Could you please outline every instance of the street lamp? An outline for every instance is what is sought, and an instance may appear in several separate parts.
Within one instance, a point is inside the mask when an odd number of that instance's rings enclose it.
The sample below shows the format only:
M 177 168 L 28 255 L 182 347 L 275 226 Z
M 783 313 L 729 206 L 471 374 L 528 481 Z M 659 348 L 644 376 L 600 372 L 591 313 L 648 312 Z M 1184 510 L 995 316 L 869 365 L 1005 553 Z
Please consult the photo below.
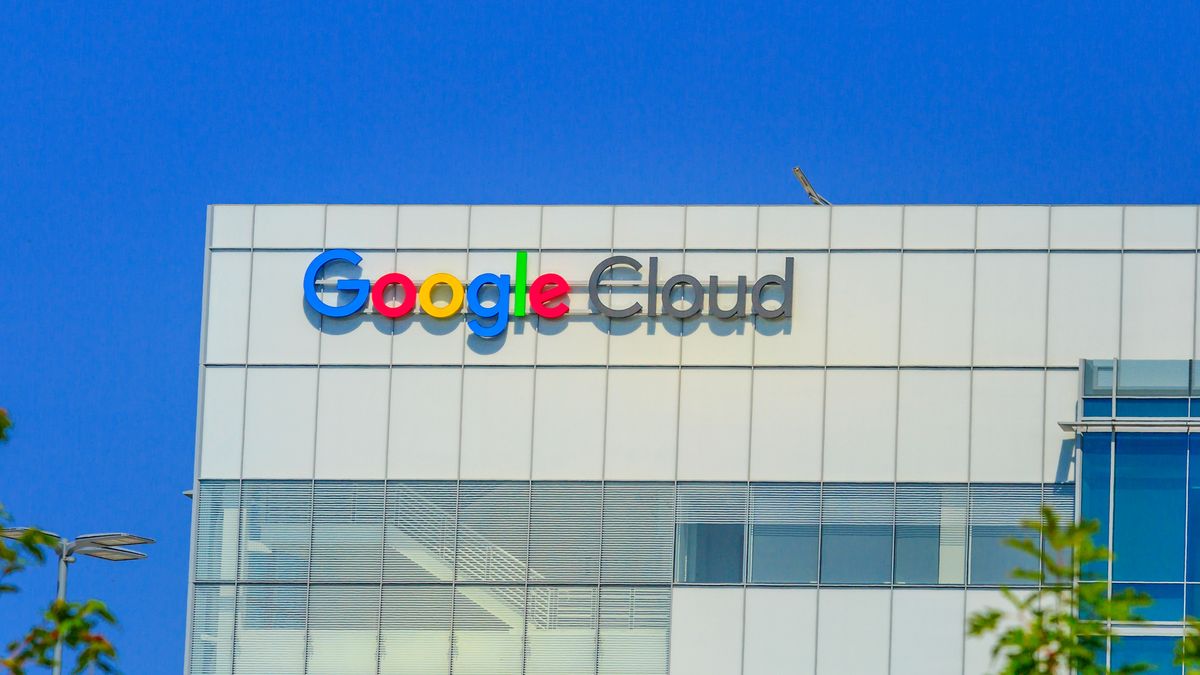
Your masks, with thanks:
M 55 541 L 58 558 L 58 572 L 57 599 L 65 602 L 66 594 L 68 564 L 74 562 L 76 554 L 112 561 L 138 560 L 146 557 L 145 553 L 121 547 L 156 543 L 153 539 L 126 533 L 107 533 L 82 535 L 70 540 L 53 533 L 42 532 Z M 55 647 L 53 674 L 60 675 L 62 668 L 62 638 L 61 633 Z M 18 539 L 33 528 L 19 527 L 0 530 L 0 536 L 10 539 Z

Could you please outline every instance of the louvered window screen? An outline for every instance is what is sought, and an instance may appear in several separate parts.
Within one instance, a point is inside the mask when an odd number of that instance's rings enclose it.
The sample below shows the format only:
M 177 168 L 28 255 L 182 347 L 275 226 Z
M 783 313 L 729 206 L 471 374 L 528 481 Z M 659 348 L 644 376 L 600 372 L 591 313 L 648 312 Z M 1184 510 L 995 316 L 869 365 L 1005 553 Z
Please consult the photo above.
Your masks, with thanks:
M 242 491 L 242 509 L 243 521 L 241 529 L 240 578 L 244 580 L 265 581 L 304 581 L 308 579 L 311 532 L 312 483 L 308 481 L 244 481 Z
M 566 586 L 530 586 L 528 590 L 525 656 L 525 675 L 592 675 L 595 671 L 598 606 L 598 592 L 596 587 Z
M 229 675 L 232 671 L 232 640 L 233 636 L 235 588 L 230 585 L 206 585 L 196 587 L 193 602 L 190 674 L 195 675 Z
M 812 483 L 762 483 L 750 485 L 750 541 L 749 558 L 750 582 L 763 584 L 784 583 L 812 584 L 817 582 L 819 546 L 820 486 Z
M 454 573 L 457 497 L 457 484 L 453 481 L 389 481 L 387 486 L 386 507 L 386 544 L 384 554 L 385 582 L 423 583 L 452 580 Z
M 527 573 L 529 517 L 529 482 L 486 482 L 462 483 L 460 488 L 458 531 L 456 545 L 457 580 L 462 581 L 501 582 L 525 582 Z
M 308 657 L 307 675 L 375 675 L 378 643 L 380 588 L 368 586 L 313 585 L 310 591 L 308 630 Z
M 383 603 L 381 615 L 380 675 L 448 675 L 450 666 L 451 605 L 453 601 L 453 589 L 449 586 L 404 585 L 384 587 L 383 592 Z
M 828 483 L 823 486 L 820 582 L 826 584 L 886 584 L 891 582 L 894 503 L 894 486 L 889 484 Z
M 602 675 L 668 675 L 669 634 L 671 603 L 671 589 L 663 587 L 602 587 L 600 593 L 600 606 L 598 672 Z
M 383 548 L 383 511 L 384 487 L 381 481 L 318 481 L 315 486 L 314 497 L 312 563 L 312 581 L 317 582 L 379 582 L 381 573 L 381 559 Z
M 480 675 L 519 674 L 522 668 L 525 603 L 525 588 L 521 586 L 470 585 L 456 587 L 453 608 L 453 645 L 452 670 L 455 675 Z
M 727 483 L 683 483 L 678 485 L 676 523 L 675 580 L 682 583 L 741 583 L 743 579 L 747 517 L 748 485 Z
M 605 483 L 604 494 L 601 573 L 603 583 L 654 583 L 667 584 L 671 583 L 674 539 L 674 486 L 670 483 Z
M 902 484 L 897 487 L 895 561 L 895 583 L 918 585 L 963 585 L 965 578 L 967 511 L 967 489 L 965 485 L 953 484 Z
M 200 581 L 233 581 L 236 577 L 238 549 L 237 545 L 240 513 L 239 506 L 239 481 L 205 481 L 199 486 L 198 501 L 196 557 L 196 578 Z
M 555 583 L 596 584 L 598 580 L 601 536 L 601 506 L 602 492 L 600 483 L 568 483 L 541 482 L 533 484 L 530 528 L 530 569 L 529 584 Z
M 1039 520 L 1042 486 L 1037 484 L 985 485 L 970 485 L 970 583 L 977 585 L 1031 585 L 1031 581 L 1014 579 L 1010 572 L 1018 567 L 1030 568 L 1027 555 L 1007 545 L 1008 538 L 1037 540 L 1038 534 L 1022 527 L 1022 520 Z
M 304 675 L 305 643 L 306 587 L 302 585 L 251 585 L 238 588 L 235 658 L 234 671 L 235 675 Z

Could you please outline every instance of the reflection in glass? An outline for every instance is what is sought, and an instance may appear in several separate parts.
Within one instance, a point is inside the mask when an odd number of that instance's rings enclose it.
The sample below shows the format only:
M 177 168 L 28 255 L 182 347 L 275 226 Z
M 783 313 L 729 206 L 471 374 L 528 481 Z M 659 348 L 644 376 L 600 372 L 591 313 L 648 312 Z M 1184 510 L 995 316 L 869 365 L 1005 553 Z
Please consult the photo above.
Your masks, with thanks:
M 1147 583 L 1137 584 L 1129 584 L 1113 583 L 1113 595 L 1130 588 L 1135 592 L 1149 596 L 1153 604 L 1136 609 L 1136 614 L 1146 620 L 1151 621 L 1177 622 L 1182 621 L 1184 614 L 1184 584 Z
M 1117 396 L 1172 397 L 1188 397 L 1189 387 L 1191 364 L 1186 360 L 1119 360 L 1117 367 Z
M 822 502 L 823 512 L 820 581 L 826 584 L 886 584 L 891 582 L 894 503 L 894 486 L 886 484 L 853 484 L 829 483 L 824 486 Z
M 1030 567 L 1028 556 L 1006 544 L 1009 539 L 1021 539 L 1036 540 L 1038 536 L 1022 526 L 1023 521 L 1040 519 L 1041 485 L 1013 484 L 1009 485 L 971 485 L 970 490 L 970 583 L 980 585 L 1032 585 L 1031 581 L 1014 579 L 1011 574 L 1013 569 Z
M 895 561 L 895 584 L 960 585 L 964 582 L 967 518 L 967 489 L 965 485 L 903 484 L 897 487 Z
M 1081 489 L 1080 516 L 1082 521 L 1093 520 L 1099 522 L 1099 528 L 1093 539 L 1096 546 L 1109 548 L 1109 511 L 1111 467 L 1111 433 L 1084 433 L 1081 442 L 1082 458 L 1080 471 Z M 1083 570 L 1085 577 L 1094 579 L 1107 578 L 1109 565 L 1105 562 L 1096 562 L 1087 564 Z
M 1125 581 L 1183 581 L 1184 571 L 1185 489 L 1187 437 L 1183 434 L 1153 433 L 1117 433 L 1115 449 L 1115 490 L 1113 512 L 1114 579 Z
M 750 582 L 755 583 L 813 583 L 817 582 L 819 517 L 820 513 L 819 488 L 817 484 L 766 483 L 751 485 L 750 520 Z
M 380 675 L 447 675 L 450 671 L 450 643 L 452 588 L 448 585 L 440 586 L 402 585 L 383 587 L 380 617 Z
M 675 580 L 682 583 L 741 583 L 743 579 L 743 563 L 745 555 L 747 488 L 746 484 L 702 483 L 685 483 L 678 486 L 677 500 L 676 529 Z
M 1155 667 L 1151 672 L 1162 674 L 1180 672 L 1181 668 L 1174 665 L 1174 649 L 1176 638 L 1156 636 L 1125 636 L 1113 640 L 1111 647 L 1111 661 L 1113 669 L 1138 663 L 1145 663 Z

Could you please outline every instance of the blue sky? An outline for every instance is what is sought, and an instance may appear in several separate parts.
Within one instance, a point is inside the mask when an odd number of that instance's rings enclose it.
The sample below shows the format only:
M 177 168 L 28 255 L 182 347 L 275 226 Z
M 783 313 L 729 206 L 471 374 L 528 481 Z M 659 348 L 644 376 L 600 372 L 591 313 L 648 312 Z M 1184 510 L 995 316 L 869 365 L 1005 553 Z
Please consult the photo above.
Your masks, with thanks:
M 65 533 L 126 529 L 158 538 L 148 561 L 118 565 L 86 560 L 73 569 L 71 596 L 105 597 L 123 620 L 117 639 L 127 673 L 179 673 L 183 657 L 189 517 L 193 448 L 205 204 L 219 202 L 803 203 L 789 168 L 798 162 L 834 203 L 1193 203 L 1200 200 L 1200 3 L 1024 3 L 987 1 L 970 3 L 638 3 L 339 5 L 157 3 L 153 5 L 16 3 L 6 6 L 0 55 L 0 261 L 7 287 L 0 295 L 0 400 L 17 422 L 13 443 L 0 448 L 0 497 L 21 521 Z M 0 643 L 8 641 L 53 591 L 53 574 L 45 570 L 26 575 L 23 595 L 0 601 Z

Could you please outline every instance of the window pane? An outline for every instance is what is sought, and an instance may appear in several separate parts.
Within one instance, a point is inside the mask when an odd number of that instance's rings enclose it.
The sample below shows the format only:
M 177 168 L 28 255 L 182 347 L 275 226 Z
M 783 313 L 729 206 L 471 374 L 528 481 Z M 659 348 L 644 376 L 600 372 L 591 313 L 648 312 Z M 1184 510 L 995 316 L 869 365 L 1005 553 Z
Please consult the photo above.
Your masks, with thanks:
M 1009 546 L 1007 540 L 1020 538 L 1037 540 L 1037 533 L 1025 528 L 1020 524 L 1025 520 L 1040 521 L 1041 485 L 1012 484 L 1008 485 L 970 485 L 970 583 L 974 585 L 1027 585 L 1032 582 L 1013 578 L 1011 572 L 1018 568 L 1028 569 L 1037 564 L 1031 557 Z
M 823 486 L 823 497 L 820 580 L 826 584 L 886 584 L 891 582 L 892 562 L 892 544 L 894 509 L 894 487 L 889 484 L 850 484 L 828 483 Z
M 1152 665 L 1156 674 L 1179 673 L 1182 669 L 1174 664 L 1174 648 L 1176 639 L 1172 637 L 1146 636 L 1124 636 L 1113 640 L 1111 650 L 1111 661 L 1113 669 L 1140 663 Z
M 670 588 L 642 587 L 634 588 L 602 587 L 600 593 L 600 607 L 598 669 L 599 675 L 668 675 L 668 659 L 671 592 Z
M 897 487 L 897 512 L 895 552 L 895 584 L 938 584 L 959 585 L 964 584 L 967 518 L 967 489 L 965 485 L 914 485 L 910 484 Z
M 605 483 L 604 490 L 602 549 L 602 579 L 604 583 L 656 583 L 669 584 L 673 578 L 675 488 L 672 483 Z
M 1182 581 L 1184 573 L 1185 487 L 1187 435 L 1183 434 L 1151 433 L 1117 433 L 1116 438 L 1114 519 L 1113 530 L 1114 578 L 1123 581 Z
M 1114 378 L 1114 361 L 1110 359 L 1104 360 L 1085 360 L 1083 369 L 1084 387 L 1083 396 L 1090 396 L 1111 397 Z
M 287 581 L 304 581 L 308 579 L 311 532 L 312 483 L 308 481 L 244 481 L 242 490 L 243 520 L 241 539 L 241 579 L 248 580 Z
M 238 531 L 240 514 L 238 481 L 204 481 L 200 483 L 197 524 L 196 565 L 196 579 L 203 581 L 233 581 L 236 577 Z
M 1136 610 L 1138 615 L 1149 621 L 1166 621 L 1177 622 L 1182 621 L 1184 614 L 1184 584 L 1127 584 L 1113 583 L 1113 590 L 1114 595 L 1128 589 L 1149 596 L 1152 601 L 1151 605 L 1141 607 Z
M 1112 417 L 1112 398 L 1085 398 L 1083 401 L 1083 417 Z
M 1117 396 L 1171 396 L 1184 397 L 1189 396 L 1190 362 L 1185 360 L 1122 360 L 1118 362 Z
M 601 484 L 588 482 L 552 483 L 533 483 L 530 542 L 530 583 L 598 583 L 601 531 Z
M 300 675 L 304 672 L 305 638 L 306 588 L 301 585 L 253 585 L 239 587 L 237 606 L 235 675 L 259 675 L 270 672 L 274 675 Z
M 309 603 L 307 675 L 375 675 L 376 671 L 380 598 L 380 587 L 320 585 L 311 587 Z
M 449 673 L 450 661 L 450 639 L 452 588 L 448 586 L 430 586 L 406 585 L 384 588 L 381 621 L 380 675 L 444 675 Z
M 314 499 L 312 559 L 312 579 L 328 581 L 364 581 L 378 583 L 381 577 L 383 542 L 383 481 L 317 481 L 314 488 Z
M 819 485 L 813 484 L 764 483 L 751 485 L 750 541 L 750 582 L 755 583 L 816 583 L 818 566 L 819 500 Z
M 457 488 L 455 481 L 389 481 L 387 485 L 386 507 L 387 515 L 384 556 L 385 580 L 389 582 L 418 582 L 449 581 L 453 579 L 454 565 Z
M 596 587 L 569 587 L 531 586 L 528 591 L 525 658 L 525 675 L 593 675 L 596 667 L 598 592 Z
M 1188 502 L 1187 527 L 1188 533 L 1187 572 L 1186 577 L 1187 581 L 1200 581 L 1200 435 L 1189 435 L 1189 455 Z M 1200 617 L 1200 607 L 1196 615 Z
M 1111 443 L 1112 435 L 1108 433 L 1085 433 L 1082 437 L 1081 446 L 1082 452 L 1081 479 L 1081 521 L 1095 520 L 1100 526 L 1094 537 L 1094 544 L 1108 549 L 1109 525 L 1109 511 L 1111 464 Z M 1108 564 L 1102 561 L 1088 564 L 1083 571 L 1086 577 L 1097 579 L 1106 578 L 1108 573 Z
M 1182 398 L 1119 398 L 1116 403 L 1117 417 L 1186 417 L 1188 413 L 1189 400 Z
M 193 675 L 211 675 L 217 673 L 230 673 L 232 668 L 235 587 L 231 585 L 204 585 L 195 587 L 194 593 L 191 644 L 191 660 L 189 672 Z
M 455 591 L 453 611 L 453 645 L 452 672 L 458 675 L 520 675 L 522 667 L 525 587 L 516 586 L 458 586 Z
M 742 583 L 747 510 L 747 486 L 743 484 L 701 483 L 686 483 L 678 485 L 676 520 L 675 580 L 682 583 Z
M 472 481 L 462 483 L 460 487 L 456 566 L 459 580 L 491 582 L 525 582 L 527 573 L 529 517 L 529 482 L 498 482 Z

